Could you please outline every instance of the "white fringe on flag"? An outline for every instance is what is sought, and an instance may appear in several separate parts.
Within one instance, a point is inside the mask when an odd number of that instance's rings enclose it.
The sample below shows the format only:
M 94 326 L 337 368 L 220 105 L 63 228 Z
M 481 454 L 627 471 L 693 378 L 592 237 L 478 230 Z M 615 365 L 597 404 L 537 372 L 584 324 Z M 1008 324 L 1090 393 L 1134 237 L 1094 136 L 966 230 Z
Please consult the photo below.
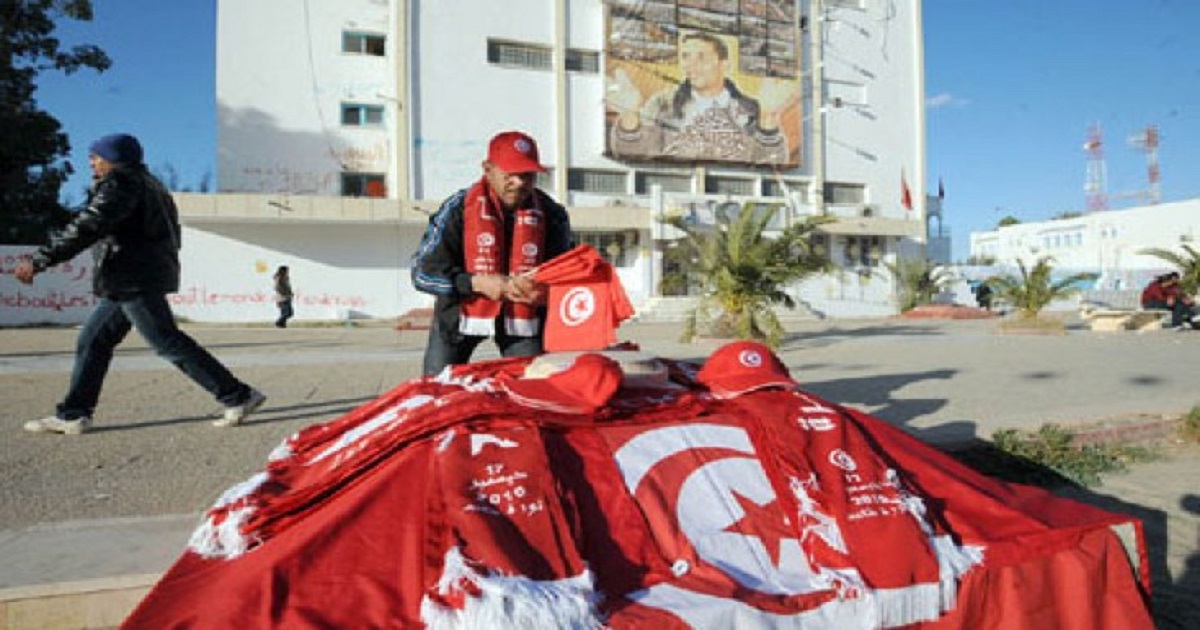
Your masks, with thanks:
M 209 511 L 202 522 L 192 534 L 187 547 L 203 558 L 235 558 L 245 553 L 255 541 L 241 533 L 241 525 L 254 513 L 254 508 L 249 506 L 234 508 L 229 507 L 256 491 L 270 476 L 265 472 L 260 472 L 245 481 L 226 490 Z
M 421 604 L 421 619 L 430 630 L 451 630 L 489 628 L 512 630 L 596 630 L 605 627 L 595 606 L 600 598 L 594 589 L 590 570 L 564 580 L 540 581 L 521 576 L 505 576 L 493 571 L 482 574 L 467 566 L 458 548 L 451 548 L 445 555 L 443 573 L 437 585 L 438 595 L 463 599 L 462 609 L 445 606 L 426 597 Z

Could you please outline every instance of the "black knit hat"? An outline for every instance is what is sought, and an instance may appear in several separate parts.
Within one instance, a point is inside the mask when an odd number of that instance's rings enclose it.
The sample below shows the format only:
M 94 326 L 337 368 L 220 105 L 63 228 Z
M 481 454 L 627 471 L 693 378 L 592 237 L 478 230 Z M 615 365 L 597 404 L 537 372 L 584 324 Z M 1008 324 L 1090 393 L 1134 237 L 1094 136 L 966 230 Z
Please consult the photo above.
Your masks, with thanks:
M 89 153 L 113 163 L 129 165 L 136 165 L 141 164 L 143 157 L 143 150 L 141 144 L 133 135 L 121 133 L 104 136 L 95 141 L 89 148 Z

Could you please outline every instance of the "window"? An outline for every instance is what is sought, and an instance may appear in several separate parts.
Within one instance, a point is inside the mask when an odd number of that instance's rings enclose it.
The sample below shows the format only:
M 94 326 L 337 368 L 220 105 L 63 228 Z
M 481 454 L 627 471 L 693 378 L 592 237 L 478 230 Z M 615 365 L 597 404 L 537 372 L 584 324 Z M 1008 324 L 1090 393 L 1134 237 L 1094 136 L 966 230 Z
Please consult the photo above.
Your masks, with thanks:
M 645 172 L 638 172 L 635 177 L 635 194 L 649 194 L 652 186 L 659 184 L 664 192 L 691 192 L 691 175 Z
M 756 182 L 751 179 L 716 176 L 708 176 L 705 180 L 705 193 L 710 194 L 739 195 L 742 196 L 756 196 Z
M 382 198 L 386 197 L 385 175 L 378 173 L 342 173 L 341 180 L 341 195 L 348 197 L 363 197 Z
M 568 170 L 567 179 L 568 190 L 586 192 L 623 194 L 627 193 L 626 184 L 626 173 L 618 171 L 605 171 L 601 170 L 573 168 Z
M 587 51 L 576 49 L 568 49 L 566 55 L 566 60 L 565 64 L 566 70 L 571 71 L 590 73 L 594 74 L 599 72 L 599 53 L 595 51 Z
M 627 267 L 632 266 L 635 253 L 636 237 L 628 232 L 577 232 L 572 235 L 578 245 L 587 244 L 595 248 L 605 260 L 615 267 Z
M 375 105 L 348 104 L 343 104 L 341 110 L 341 120 L 343 125 L 348 126 L 382 126 L 384 111 L 383 106 Z
M 846 242 L 843 252 L 844 266 L 852 266 L 871 267 L 878 266 L 883 257 L 884 251 L 881 236 L 851 236 L 846 238 Z
M 342 49 L 343 53 L 368 55 L 373 56 L 384 56 L 386 40 L 385 35 L 363 33 L 359 32 L 343 32 L 342 43 Z
M 807 202 L 808 183 L 795 180 L 787 180 L 765 179 L 763 182 L 764 196 L 769 197 L 786 197 L 788 193 L 799 196 L 801 202 Z
M 844 205 L 855 205 L 865 203 L 865 186 L 857 184 L 847 184 L 827 182 L 824 187 L 825 202 L 829 204 Z
M 488 62 L 493 64 L 513 66 L 536 69 L 551 70 L 553 57 L 551 48 L 547 46 L 489 39 L 487 48 Z
M 487 46 L 487 61 L 492 64 L 542 70 L 552 70 L 554 58 L 552 48 L 546 45 L 500 40 L 489 39 Z M 599 53 L 595 51 L 576 49 L 566 50 L 565 69 L 574 72 L 599 73 Z

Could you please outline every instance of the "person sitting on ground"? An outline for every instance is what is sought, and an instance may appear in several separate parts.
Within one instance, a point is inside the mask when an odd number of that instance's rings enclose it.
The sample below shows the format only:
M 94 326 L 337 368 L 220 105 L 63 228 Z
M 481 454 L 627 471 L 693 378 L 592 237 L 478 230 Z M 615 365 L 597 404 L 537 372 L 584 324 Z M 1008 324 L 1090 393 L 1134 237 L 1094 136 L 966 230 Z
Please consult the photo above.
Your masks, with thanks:
M 1190 324 L 1193 329 L 1200 329 L 1200 314 L 1197 310 L 1194 297 L 1183 293 L 1179 281 L 1181 275 L 1177 272 L 1171 272 L 1157 277 L 1148 284 L 1141 296 L 1141 306 L 1146 309 L 1161 309 L 1171 311 L 1172 315 L 1171 327 L 1176 328 L 1181 328 L 1186 324 Z

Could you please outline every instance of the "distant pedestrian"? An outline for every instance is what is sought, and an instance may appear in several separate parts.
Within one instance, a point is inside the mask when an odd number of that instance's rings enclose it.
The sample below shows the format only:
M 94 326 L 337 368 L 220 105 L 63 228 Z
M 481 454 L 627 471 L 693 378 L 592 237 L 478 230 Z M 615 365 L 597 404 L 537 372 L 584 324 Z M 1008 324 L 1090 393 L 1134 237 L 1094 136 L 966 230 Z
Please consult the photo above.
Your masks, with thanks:
M 989 285 L 985 282 L 981 282 L 977 287 L 975 292 L 977 304 L 980 308 L 990 311 L 992 307 L 993 299 L 993 291 Z
M 265 402 L 265 395 L 234 377 L 225 366 L 178 328 L 165 296 L 179 289 L 181 230 L 173 197 L 143 164 L 143 149 L 136 138 L 125 133 L 101 137 L 90 148 L 89 162 L 93 175 L 86 205 L 62 231 L 51 236 L 49 243 L 18 264 L 14 276 L 21 282 L 31 285 L 36 274 L 72 258 L 90 246 L 95 257 L 94 292 L 101 299 L 80 330 L 68 392 L 53 415 L 24 423 L 25 431 L 80 435 L 88 429 L 115 349 L 134 326 L 155 351 L 215 397 L 224 407 L 223 416 L 212 424 L 223 427 L 236 426 Z
M 1153 279 L 1143 290 L 1140 301 L 1143 308 L 1168 310 L 1172 312 L 1171 327 L 1182 330 L 1187 325 L 1195 329 L 1200 329 L 1200 316 L 1193 296 L 1184 293 L 1180 285 L 1180 274 L 1176 272 L 1170 272 Z
M 293 308 L 293 298 L 294 296 L 290 281 L 289 268 L 286 266 L 279 266 L 274 275 L 274 287 L 275 301 L 279 309 L 279 316 L 275 322 L 275 326 L 279 328 L 286 328 L 288 320 L 293 317 L 294 313 Z

